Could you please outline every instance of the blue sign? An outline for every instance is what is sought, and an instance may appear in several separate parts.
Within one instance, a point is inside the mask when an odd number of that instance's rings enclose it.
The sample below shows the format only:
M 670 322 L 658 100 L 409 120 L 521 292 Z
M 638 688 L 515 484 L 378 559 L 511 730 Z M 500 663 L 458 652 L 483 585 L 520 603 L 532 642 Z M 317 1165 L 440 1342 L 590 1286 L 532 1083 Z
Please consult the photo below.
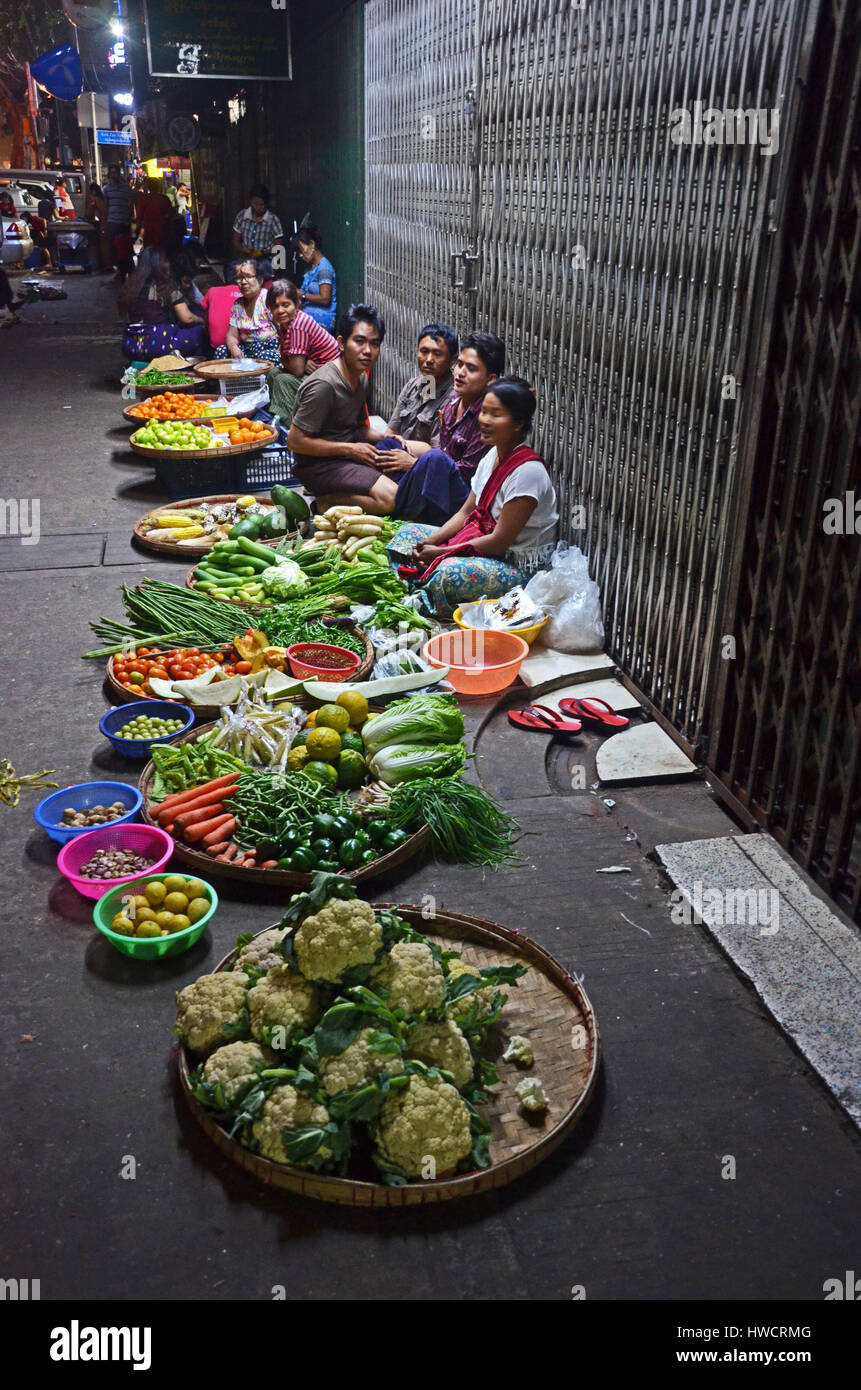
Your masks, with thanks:
M 52 96 L 66 100 L 74 100 L 83 88 L 83 77 L 80 59 L 76 49 L 70 45 L 62 45 L 41 56 L 31 64 L 31 73 L 36 82 L 45 88 Z
M 97 143 L 101 144 L 118 145 L 131 145 L 133 142 L 131 134 L 127 132 L 104 129 L 97 129 Z

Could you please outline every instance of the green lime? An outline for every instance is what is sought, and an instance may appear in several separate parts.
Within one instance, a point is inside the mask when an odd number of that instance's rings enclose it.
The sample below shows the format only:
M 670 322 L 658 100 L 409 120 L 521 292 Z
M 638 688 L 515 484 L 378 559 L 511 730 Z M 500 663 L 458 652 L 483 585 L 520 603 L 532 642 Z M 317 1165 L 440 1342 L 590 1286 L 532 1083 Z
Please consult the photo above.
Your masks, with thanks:
M 332 790 L 336 789 L 338 779 L 336 769 L 331 763 L 319 761 L 309 761 L 303 769 L 304 774 Z
M 352 750 L 346 750 L 340 754 L 335 765 L 336 769 L 338 786 L 343 789 L 351 789 L 359 787 L 363 782 L 365 775 L 365 760 L 359 752 Z

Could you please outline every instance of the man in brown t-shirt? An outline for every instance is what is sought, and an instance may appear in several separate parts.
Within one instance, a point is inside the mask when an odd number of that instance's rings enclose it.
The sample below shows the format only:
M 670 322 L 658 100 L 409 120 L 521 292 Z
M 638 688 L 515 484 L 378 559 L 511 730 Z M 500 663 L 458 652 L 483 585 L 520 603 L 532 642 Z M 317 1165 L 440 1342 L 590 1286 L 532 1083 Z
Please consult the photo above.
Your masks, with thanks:
M 352 305 L 340 319 L 338 342 L 342 355 L 335 361 L 326 363 L 304 380 L 297 393 L 287 444 L 295 455 L 295 476 L 314 495 L 319 512 L 336 503 L 360 505 L 366 513 L 391 514 L 398 485 L 377 466 L 387 458 L 371 442 L 374 436 L 367 423 L 368 376 L 378 358 L 386 327 L 377 310 L 367 304 Z

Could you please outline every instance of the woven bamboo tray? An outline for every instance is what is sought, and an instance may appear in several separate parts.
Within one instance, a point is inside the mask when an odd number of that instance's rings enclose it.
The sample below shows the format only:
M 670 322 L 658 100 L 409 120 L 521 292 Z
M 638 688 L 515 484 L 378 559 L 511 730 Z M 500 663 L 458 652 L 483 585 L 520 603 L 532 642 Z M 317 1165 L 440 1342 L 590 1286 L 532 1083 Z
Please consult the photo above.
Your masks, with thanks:
M 321 1175 L 257 1156 L 234 1140 L 191 1095 L 190 1072 L 194 1067 L 183 1045 L 177 1051 L 180 1082 L 194 1118 L 221 1151 L 238 1166 L 265 1183 L 320 1200 L 361 1207 L 399 1207 L 458 1199 L 504 1186 L 549 1157 L 582 1118 L 595 1087 L 600 1057 L 599 1029 L 594 1010 L 584 990 L 549 953 L 525 935 L 489 921 L 444 911 L 435 913 L 432 932 L 419 907 L 392 905 L 408 923 L 445 949 L 461 949 L 463 961 L 479 968 L 496 964 L 521 963 L 529 967 L 516 986 L 507 987 L 508 1003 L 488 1038 L 488 1055 L 496 1061 L 512 1034 L 526 1034 L 534 1051 L 534 1067 L 524 1070 L 499 1061 L 500 1082 L 490 1089 L 491 1100 L 481 1111 L 491 1126 L 489 1167 L 475 1172 L 392 1187 L 376 1181 Z M 542 1117 L 528 1118 L 519 1108 L 513 1089 L 519 1079 L 533 1074 L 541 1079 L 549 1099 L 549 1109 Z M 232 952 L 216 965 L 215 971 L 230 969 L 236 953 Z
M 246 496 L 251 494 L 232 493 L 221 495 L 213 495 L 168 503 L 153 509 L 138 521 L 133 529 L 133 535 L 140 545 L 155 552 L 181 558 L 200 559 L 207 555 L 215 542 L 205 537 L 197 538 L 197 542 L 193 545 L 179 547 L 176 543 L 157 541 L 157 532 L 143 533 L 140 528 L 146 517 L 155 513 L 161 514 L 173 510 L 180 512 L 190 508 L 199 507 L 206 503 L 212 506 L 228 502 L 234 502 L 241 496 Z M 275 506 L 268 495 L 255 495 L 255 500 L 265 506 L 268 512 L 274 510 Z M 300 523 L 299 532 L 293 531 L 281 539 L 290 539 L 308 529 L 308 522 Z
M 261 359 L 248 359 L 254 362 L 254 368 L 246 371 L 236 371 L 230 366 L 231 359 L 225 358 L 202 363 L 193 368 L 193 374 L 205 382 L 209 382 L 223 378 L 227 380 L 242 380 L 246 377 L 261 375 L 267 375 L 275 369 L 275 364 Z
M 136 402 L 123 409 L 123 416 L 126 421 L 142 427 L 147 421 L 132 413 L 134 409 L 141 402 Z M 183 423 L 194 424 L 206 424 L 213 420 L 221 417 L 204 413 L 183 421 Z M 218 398 L 217 397 L 200 397 L 200 403 L 202 407 Z M 225 416 L 229 412 L 224 412 Z
M 225 445 L 219 448 L 181 450 L 177 449 L 161 450 L 137 444 L 133 434 L 129 440 L 129 445 L 134 452 L 144 457 L 162 460 L 168 459 L 201 460 L 230 457 L 241 454 L 256 452 L 272 444 L 277 438 L 276 431 L 270 431 L 258 441 Z
M 177 859 L 195 869 L 199 875 L 219 876 L 247 883 L 254 883 L 298 889 L 308 888 L 312 874 L 279 869 L 270 869 L 235 867 L 229 863 L 218 863 L 209 856 L 176 839 L 174 852 Z M 369 864 L 343 873 L 352 883 L 360 883 L 380 877 L 420 854 L 429 842 L 429 829 L 424 826 L 396 849 Z M 158 804 L 150 801 L 150 790 L 155 773 L 154 764 L 150 760 L 144 767 L 138 785 L 144 799 L 140 814 L 146 824 L 157 825 L 157 820 L 150 813 L 150 804 L 156 811 Z M 195 728 L 174 742 L 179 743 L 199 738 L 218 725 L 208 724 Z M 306 707 L 310 702 L 306 697 L 290 697 L 291 703 Z M 379 707 L 371 712 L 379 713 Z

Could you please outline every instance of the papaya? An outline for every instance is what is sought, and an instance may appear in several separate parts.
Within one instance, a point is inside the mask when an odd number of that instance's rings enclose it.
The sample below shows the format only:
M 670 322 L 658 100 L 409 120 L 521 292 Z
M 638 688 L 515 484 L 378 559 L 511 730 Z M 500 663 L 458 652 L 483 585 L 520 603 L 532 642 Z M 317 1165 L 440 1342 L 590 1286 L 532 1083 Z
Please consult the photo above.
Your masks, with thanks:
M 263 517 L 259 514 L 252 516 L 245 517 L 231 528 L 228 534 L 229 540 L 237 540 L 241 537 L 245 537 L 251 540 L 256 540 L 261 533 Z

